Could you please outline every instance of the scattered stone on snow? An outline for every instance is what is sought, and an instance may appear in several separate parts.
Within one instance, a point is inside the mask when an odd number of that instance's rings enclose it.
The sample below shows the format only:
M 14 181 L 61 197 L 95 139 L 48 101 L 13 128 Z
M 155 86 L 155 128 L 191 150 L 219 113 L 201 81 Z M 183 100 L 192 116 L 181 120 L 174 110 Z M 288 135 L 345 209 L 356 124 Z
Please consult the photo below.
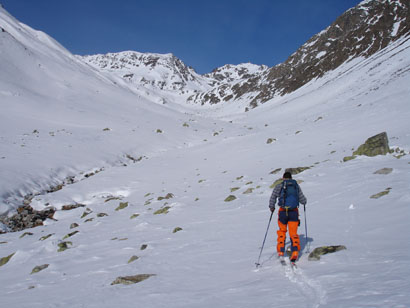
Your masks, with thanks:
M 231 195 L 230 195 L 223 201 L 228 202 L 230 202 L 238 198 L 235 197 L 237 196 Z
M 72 242 L 68 241 L 65 241 L 58 243 L 58 248 L 59 246 L 58 252 L 62 252 L 70 248 L 67 246 L 70 245 L 72 246 L 73 245 Z
M 231 188 L 230 191 L 233 192 L 234 192 L 240 189 L 240 187 L 233 187 L 235 188 Z
M 248 194 L 253 193 L 254 188 L 248 188 L 247 190 L 242 193 L 244 194 Z
M 105 213 L 104 213 L 99 213 L 98 212 L 97 217 L 104 217 L 109 215 Z
M 118 211 L 121 210 L 127 207 L 128 207 L 128 202 L 120 202 L 119 206 L 114 210 Z
M 85 205 L 83 204 L 73 204 L 71 205 L 66 205 L 62 206 L 61 210 L 65 211 L 70 210 L 71 210 L 81 207 L 85 207 Z
M 70 237 L 71 237 L 79 232 L 80 231 L 75 231 L 73 232 L 72 232 L 64 236 L 63 239 L 64 240 Z
M 338 251 L 347 249 L 345 246 L 341 245 L 337 245 L 335 246 L 324 246 L 315 248 L 309 255 L 308 258 L 309 261 L 316 261 L 320 260 L 320 256 L 330 253 L 333 253 Z
M 122 198 L 123 197 L 115 196 L 117 197 L 112 196 L 110 197 L 109 197 L 104 201 L 105 203 L 113 200 L 121 200 Z
M 144 250 L 149 246 L 146 244 L 142 244 L 140 248 L 140 250 Z
M 268 144 L 270 144 L 274 142 L 275 141 L 277 141 L 277 139 L 273 138 L 268 138 L 266 142 Z
M 129 259 L 128 264 L 133 262 L 139 259 L 139 257 L 134 255 Z
M 92 210 L 88 208 L 83 212 L 83 213 L 81 217 L 82 218 L 83 218 L 92 213 Z
M 385 175 L 390 174 L 393 170 L 393 168 L 383 168 L 381 169 L 380 169 L 374 172 L 374 174 L 381 174 Z
M 176 233 L 183 230 L 181 227 L 176 227 L 175 229 L 174 227 L 173 233 Z
M 278 179 L 269 187 L 272 189 L 277 185 L 282 183 L 283 181 L 283 179 L 281 178 L 279 179 Z
M 137 274 L 139 275 L 129 276 L 119 277 L 114 280 L 111 284 L 111 285 L 122 284 L 126 285 L 138 283 L 149 278 L 153 276 L 155 276 L 155 274 Z
M 49 234 L 44 236 L 39 239 L 41 241 L 43 241 L 47 239 L 53 235 L 55 234 L 53 233 L 51 234 Z
M 169 212 L 170 206 L 166 206 L 162 208 L 161 208 L 154 212 L 154 215 L 163 214 L 167 214 Z
M 1 258 L 0 259 L 0 266 L 2 266 L 8 263 L 15 253 L 13 253 L 8 256 Z
M 396 148 L 394 151 L 395 154 L 393 154 L 394 157 L 398 159 L 399 159 L 404 156 L 408 154 L 403 150 L 399 148 Z
M 270 174 L 276 174 L 281 171 L 281 168 L 278 168 L 270 172 Z
M 375 199 L 377 199 L 385 195 L 389 194 L 389 193 L 392 188 L 390 187 L 387 188 L 383 191 L 378 193 L 371 196 L 370 197 L 370 198 Z
M 162 197 L 161 196 L 156 199 L 159 201 L 166 199 L 167 199 L 167 200 L 172 198 L 175 196 L 171 193 L 168 193 L 166 196 Z
M 80 226 L 76 223 L 73 223 L 70 225 L 70 229 L 76 228 Z
M 297 167 L 295 168 L 287 168 L 286 167 L 285 172 L 289 172 L 293 175 L 295 175 L 301 173 L 306 170 L 310 169 L 312 167 Z
M 24 233 L 19 237 L 22 238 L 28 235 L 31 236 L 34 234 L 30 232 L 26 232 Z
M 140 215 L 141 214 L 133 214 L 130 218 L 130 219 L 134 219 Z
M 32 274 L 38 273 L 39 272 L 49 267 L 49 264 L 45 264 L 38 266 L 34 267 L 31 273 Z
M 91 218 L 87 219 L 83 222 L 87 223 L 85 222 L 91 222 L 95 219 L 94 218 Z

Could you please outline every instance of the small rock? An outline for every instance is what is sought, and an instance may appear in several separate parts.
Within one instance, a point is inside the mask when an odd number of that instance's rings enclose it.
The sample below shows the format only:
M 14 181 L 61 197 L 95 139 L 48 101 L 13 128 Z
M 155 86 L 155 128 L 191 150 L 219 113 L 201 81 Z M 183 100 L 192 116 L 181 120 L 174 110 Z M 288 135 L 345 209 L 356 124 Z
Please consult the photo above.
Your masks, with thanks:
M 167 200 L 172 198 L 175 196 L 171 193 L 169 193 L 164 197 L 158 197 L 157 200 L 160 201 L 164 199 L 168 199 Z
M 142 246 L 141 244 L 140 250 L 144 250 L 149 246 L 147 244 L 143 244 Z
M 83 212 L 83 213 L 81 217 L 82 218 L 83 218 L 92 213 L 92 210 L 88 208 Z
M 83 204 L 73 204 L 71 205 L 66 205 L 62 206 L 61 210 L 65 211 L 70 210 L 71 210 L 81 207 L 85 207 L 85 205 Z
M 47 239 L 53 235 L 55 234 L 53 233 L 54 234 L 49 234 L 40 238 L 40 239 L 38 240 L 43 241 Z
M 270 172 L 270 174 L 276 174 L 281 171 L 281 168 L 278 168 Z
M 247 190 L 242 193 L 244 194 L 248 194 L 253 193 L 254 188 L 248 188 Z
M 34 234 L 30 232 L 26 232 L 24 233 L 19 237 L 21 238 L 25 237 L 27 235 L 31 236 Z
M 48 268 L 49 264 L 45 264 L 43 265 L 42 265 L 34 267 L 31 273 L 32 274 L 37 273 L 47 268 Z
M 104 213 L 99 213 L 98 212 L 97 217 L 104 217 L 109 215 L 105 213 Z
M 0 266 L 2 266 L 8 263 L 15 253 L 14 253 L 10 254 L 10 255 L 6 257 L 0 258 Z
M 74 235 L 80 231 L 75 231 L 73 232 L 72 232 L 63 237 L 63 240 L 73 236 Z
M 293 175 L 299 174 L 300 173 L 311 168 L 312 167 L 298 167 L 294 168 L 287 168 L 286 167 L 285 172 L 289 172 Z
M 120 202 L 119 206 L 114 210 L 118 211 L 121 210 L 127 207 L 128 207 L 128 202 Z
M 62 252 L 68 249 L 69 249 L 68 245 L 72 245 L 72 242 L 66 241 L 59 243 L 58 246 L 59 247 L 58 252 Z
M 170 208 L 169 206 L 166 206 L 162 208 L 157 210 L 157 211 L 154 212 L 154 215 L 162 214 L 166 214 L 168 213 Z
M 308 258 L 309 261 L 316 261 L 320 260 L 320 256 L 323 255 L 330 253 L 333 253 L 338 251 L 347 249 L 345 246 L 341 245 L 338 245 L 334 246 L 324 246 L 315 248 L 309 255 Z
M 381 169 L 380 169 L 374 172 L 374 174 L 381 174 L 385 175 L 390 174 L 393 170 L 393 168 L 383 168 Z
M 70 229 L 76 228 L 80 226 L 76 223 L 73 223 L 70 225 Z
M 129 259 L 128 264 L 133 262 L 139 259 L 139 257 L 134 255 L 135 256 L 133 256 Z
M 120 277 L 116 278 L 111 284 L 112 285 L 118 284 L 122 284 L 126 285 L 138 283 L 151 277 L 151 276 L 155 276 L 155 274 L 137 274 L 139 275 Z
M 385 195 L 389 194 L 389 193 L 392 188 L 390 187 L 387 188 L 383 191 L 378 193 L 371 196 L 370 197 L 370 198 L 375 199 L 377 199 Z
M 237 199 L 236 196 L 232 195 L 230 195 L 223 201 L 228 202 L 230 202 Z
M 176 227 L 175 229 L 174 227 L 173 233 L 176 233 L 183 230 L 181 227 Z

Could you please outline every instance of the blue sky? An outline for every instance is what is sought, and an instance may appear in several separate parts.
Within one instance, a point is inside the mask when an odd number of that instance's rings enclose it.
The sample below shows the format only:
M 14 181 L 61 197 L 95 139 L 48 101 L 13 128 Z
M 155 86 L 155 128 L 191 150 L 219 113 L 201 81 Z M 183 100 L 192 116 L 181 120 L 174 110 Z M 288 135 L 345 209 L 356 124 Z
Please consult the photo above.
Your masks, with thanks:
M 172 53 L 200 73 L 206 73 L 225 64 L 236 64 L 248 62 L 273 66 L 282 62 L 312 36 L 324 29 L 346 10 L 358 4 L 360 0 L 205 0 L 116 0 L 0 0 L 6 10 L 19 20 L 35 29 L 43 31 L 52 36 L 73 53 L 82 55 L 133 50 L 141 52 Z

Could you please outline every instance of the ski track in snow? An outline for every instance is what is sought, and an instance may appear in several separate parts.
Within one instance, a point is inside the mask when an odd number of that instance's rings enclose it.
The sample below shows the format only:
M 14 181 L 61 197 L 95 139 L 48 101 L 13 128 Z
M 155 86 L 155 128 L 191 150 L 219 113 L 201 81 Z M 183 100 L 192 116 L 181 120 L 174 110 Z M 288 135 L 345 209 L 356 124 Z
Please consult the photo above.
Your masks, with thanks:
M 299 266 L 296 268 L 292 268 L 288 262 L 287 265 L 283 266 L 285 275 L 293 284 L 295 284 L 300 292 L 306 299 L 307 304 L 309 308 L 317 308 L 326 304 L 326 292 L 322 286 L 319 281 L 309 278 Z

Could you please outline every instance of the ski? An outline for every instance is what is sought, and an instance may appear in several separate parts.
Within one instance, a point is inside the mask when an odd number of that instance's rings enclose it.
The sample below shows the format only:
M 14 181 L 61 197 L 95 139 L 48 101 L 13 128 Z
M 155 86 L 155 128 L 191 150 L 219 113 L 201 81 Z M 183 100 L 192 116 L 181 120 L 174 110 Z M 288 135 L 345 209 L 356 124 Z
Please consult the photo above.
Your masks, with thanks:
M 280 256 L 278 257 L 280 262 L 282 266 L 286 266 L 286 262 L 284 258 L 284 256 Z

